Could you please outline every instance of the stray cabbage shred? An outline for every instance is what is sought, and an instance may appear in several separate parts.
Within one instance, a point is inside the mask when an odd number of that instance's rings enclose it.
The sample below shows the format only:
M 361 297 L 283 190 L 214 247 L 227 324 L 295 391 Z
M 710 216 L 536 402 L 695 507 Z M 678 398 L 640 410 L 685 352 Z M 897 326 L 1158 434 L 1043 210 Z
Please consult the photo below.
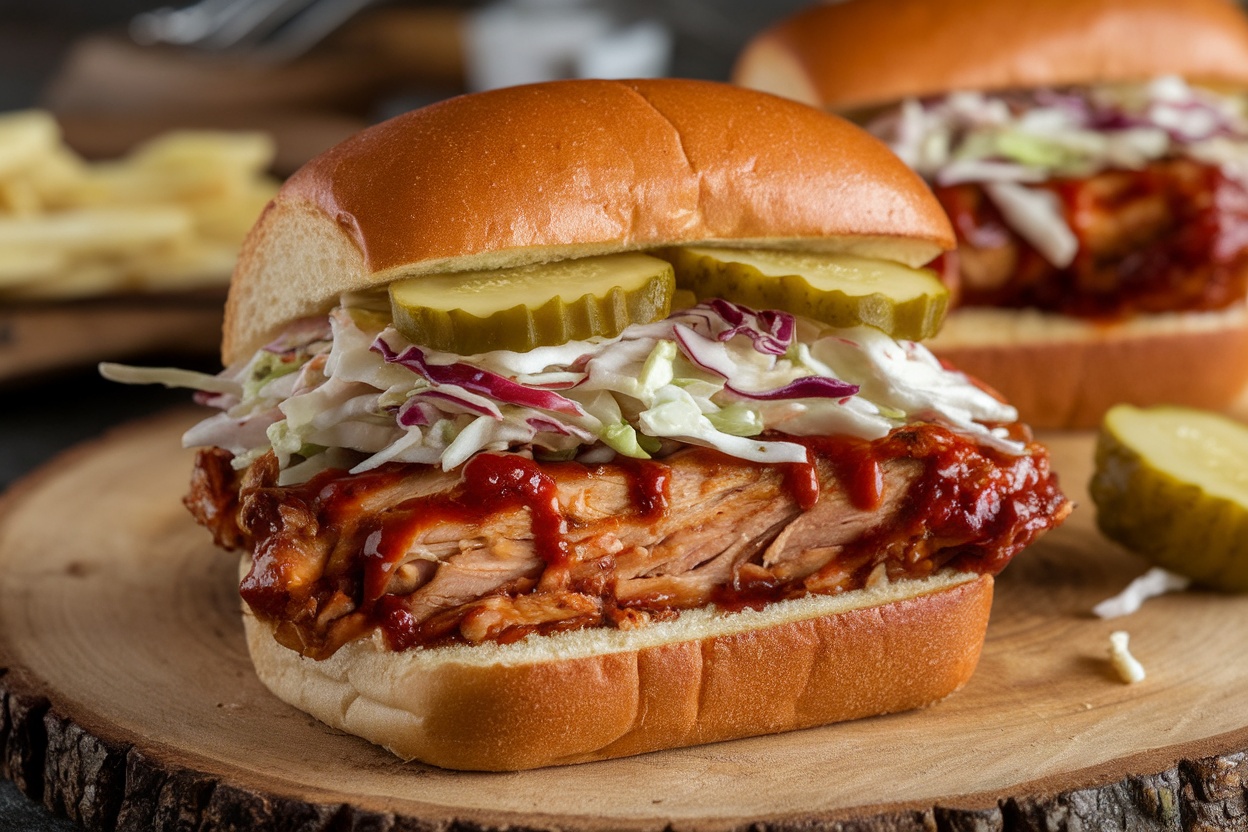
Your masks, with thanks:
M 936 422 L 1011 455 L 1024 450 L 1000 425 L 1016 421 L 1017 413 L 958 372 L 945 369 L 922 345 L 894 339 L 871 327 L 836 329 L 785 312 L 760 312 L 715 299 L 651 324 L 632 325 L 616 338 L 575 341 L 521 353 L 502 350 L 465 357 L 413 345 L 378 317 L 339 305 L 324 319 L 301 321 L 249 359 L 214 376 L 169 369 L 101 365 L 102 372 L 113 380 L 136 383 L 154 382 L 200 390 L 196 399 L 221 411 L 188 430 L 183 440 L 186 447 L 217 446 L 232 452 L 238 469 L 273 449 L 281 465 L 281 484 L 297 484 L 330 467 L 362 472 L 390 462 L 426 463 L 452 470 L 480 451 L 520 450 L 540 459 L 612 460 L 616 454 L 637 458 L 661 456 L 678 442 L 711 447 L 738 458 L 771 463 L 807 461 L 806 447 L 778 436 L 846 435 L 872 440 L 915 420 Z
M 885 142 L 916 171 L 939 186 L 979 182 L 1009 224 L 1055 266 L 1066 267 L 1074 258 L 1077 242 L 1052 194 L 1027 186 L 1055 178 L 1083 178 L 1107 169 L 1138 169 L 1155 160 L 1179 156 L 1218 166 L 1229 176 L 1248 183 L 1248 104 L 1243 95 L 1192 87 L 1179 77 L 1165 76 L 1146 83 L 991 93 L 963 91 L 923 100 L 908 99 L 866 124 L 867 129 Z

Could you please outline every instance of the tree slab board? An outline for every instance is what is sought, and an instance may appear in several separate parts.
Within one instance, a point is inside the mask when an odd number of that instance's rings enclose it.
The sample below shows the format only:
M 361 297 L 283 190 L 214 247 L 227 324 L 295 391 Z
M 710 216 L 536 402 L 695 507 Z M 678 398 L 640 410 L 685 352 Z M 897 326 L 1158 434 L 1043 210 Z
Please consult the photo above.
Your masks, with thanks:
M 1094 439 L 1090 432 L 1046 435 L 1064 486 L 1078 506 L 1068 523 L 1019 556 L 998 580 L 993 616 L 979 669 L 965 688 L 929 709 L 796 732 L 570 767 L 505 774 L 457 773 L 401 761 L 363 740 L 336 732 L 274 698 L 255 678 L 242 636 L 235 558 L 218 551 L 181 505 L 193 454 L 179 449 L 179 435 L 199 414 L 177 411 L 112 432 L 55 460 L 8 492 L 0 505 L 0 772 L 27 794 L 92 830 L 524 830 L 1050 830 L 1069 829 L 1248 830 L 1248 597 L 1191 591 L 1154 599 L 1130 617 L 1101 622 L 1089 610 L 1145 570 L 1145 564 L 1097 534 L 1087 488 Z M 1119 681 L 1107 661 L 1109 633 L 1124 628 L 1149 676 L 1134 686 Z

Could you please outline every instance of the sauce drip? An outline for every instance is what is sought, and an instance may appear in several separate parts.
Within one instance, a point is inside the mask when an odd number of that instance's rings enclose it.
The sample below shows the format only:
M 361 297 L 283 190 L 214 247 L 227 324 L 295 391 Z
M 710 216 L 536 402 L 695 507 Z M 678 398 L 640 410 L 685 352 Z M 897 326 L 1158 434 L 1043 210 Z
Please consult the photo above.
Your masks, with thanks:
M 657 520 L 668 511 L 670 500 L 669 496 L 671 471 L 669 466 L 655 461 L 619 458 L 614 464 L 618 465 L 626 471 L 629 477 L 630 493 L 634 507 L 639 515 L 648 520 Z
M 569 559 L 568 544 L 563 537 L 568 527 L 559 506 L 556 483 L 533 460 L 516 454 L 484 453 L 473 457 L 465 466 L 463 477 L 463 492 L 460 499 L 464 506 L 482 513 L 491 513 L 518 506 L 527 507 L 530 513 L 535 544 L 539 556 L 550 565 L 566 565 Z
M 812 459 L 808 448 L 806 461 L 795 463 L 785 463 L 783 469 L 785 487 L 802 511 L 808 511 L 816 505 L 820 495 L 820 483 L 816 464 Z
M 803 511 L 809 511 L 817 504 L 821 488 L 817 460 L 821 460 L 833 468 L 838 482 L 842 484 L 852 505 L 860 510 L 873 510 L 879 507 L 883 499 L 884 478 L 876 448 L 870 441 L 844 437 L 832 438 L 800 437 L 785 437 L 787 441 L 803 443 L 807 449 L 807 462 L 784 464 L 784 484 L 790 495 Z
M 528 509 L 536 554 L 550 566 L 565 567 L 570 557 L 566 539 L 566 522 L 558 504 L 557 485 L 534 460 L 515 454 L 484 453 L 473 457 L 465 466 L 460 487 L 450 494 L 415 498 L 399 505 L 381 519 L 365 538 L 363 553 L 365 560 L 365 601 L 376 601 L 385 591 L 394 567 L 408 552 L 414 537 L 431 526 L 447 522 L 473 523 L 482 521 L 491 514 L 522 507 Z

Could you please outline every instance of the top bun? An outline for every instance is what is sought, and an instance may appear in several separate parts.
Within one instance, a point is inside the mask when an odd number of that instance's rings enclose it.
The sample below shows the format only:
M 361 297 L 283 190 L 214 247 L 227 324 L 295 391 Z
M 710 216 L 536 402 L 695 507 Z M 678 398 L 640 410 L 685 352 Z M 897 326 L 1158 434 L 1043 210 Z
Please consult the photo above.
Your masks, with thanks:
M 1145 80 L 1171 74 L 1202 83 L 1248 85 L 1248 20 L 1230 0 L 946 0 L 852 0 L 807 8 L 754 38 L 740 55 L 732 77 L 737 84 L 844 111 L 889 103 L 906 97 L 939 94 L 955 90 L 992 90 Z
M 373 126 L 309 162 L 286 182 L 244 242 L 227 303 L 222 357 L 228 363 L 252 352 L 286 322 L 331 309 L 340 294 L 426 273 L 498 268 L 691 242 L 850 251 L 918 266 L 955 244 L 950 224 L 925 184 L 873 137 L 835 116 L 770 95 L 712 82 L 657 79 L 640 81 L 568 81 L 508 88 L 450 99 Z

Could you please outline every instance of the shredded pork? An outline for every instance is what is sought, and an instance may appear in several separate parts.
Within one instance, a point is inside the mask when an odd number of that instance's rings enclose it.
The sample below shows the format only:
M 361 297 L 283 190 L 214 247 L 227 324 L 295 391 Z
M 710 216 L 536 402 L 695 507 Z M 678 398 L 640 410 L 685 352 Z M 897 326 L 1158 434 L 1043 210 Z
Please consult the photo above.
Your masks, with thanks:
M 240 593 L 258 615 L 276 622 L 279 641 L 309 656 L 325 658 L 345 642 L 381 628 L 395 650 L 455 642 L 510 641 L 532 633 L 591 626 L 636 627 L 711 603 L 733 608 L 811 593 L 837 593 L 884 580 L 923 576 L 944 566 L 994 574 L 1041 531 L 1059 523 L 1069 510 L 1039 445 L 1016 457 L 986 450 L 933 425 L 901 429 L 885 439 L 851 446 L 811 445 L 818 499 L 805 507 L 792 479 L 797 466 L 752 464 L 704 448 L 686 448 L 640 472 L 636 464 L 535 463 L 517 455 L 483 455 L 479 462 L 514 478 L 510 485 L 489 480 L 486 491 L 473 491 L 473 463 L 452 474 L 431 466 L 397 464 L 356 476 L 330 471 L 303 485 L 278 487 L 276 461 L 268 455 L 237 476 L 223 450 L 202 450 L 187 505 L 219 542 L 252 551 L 252 565 Z M 532 499 L 494 499 L 539 486 Z

